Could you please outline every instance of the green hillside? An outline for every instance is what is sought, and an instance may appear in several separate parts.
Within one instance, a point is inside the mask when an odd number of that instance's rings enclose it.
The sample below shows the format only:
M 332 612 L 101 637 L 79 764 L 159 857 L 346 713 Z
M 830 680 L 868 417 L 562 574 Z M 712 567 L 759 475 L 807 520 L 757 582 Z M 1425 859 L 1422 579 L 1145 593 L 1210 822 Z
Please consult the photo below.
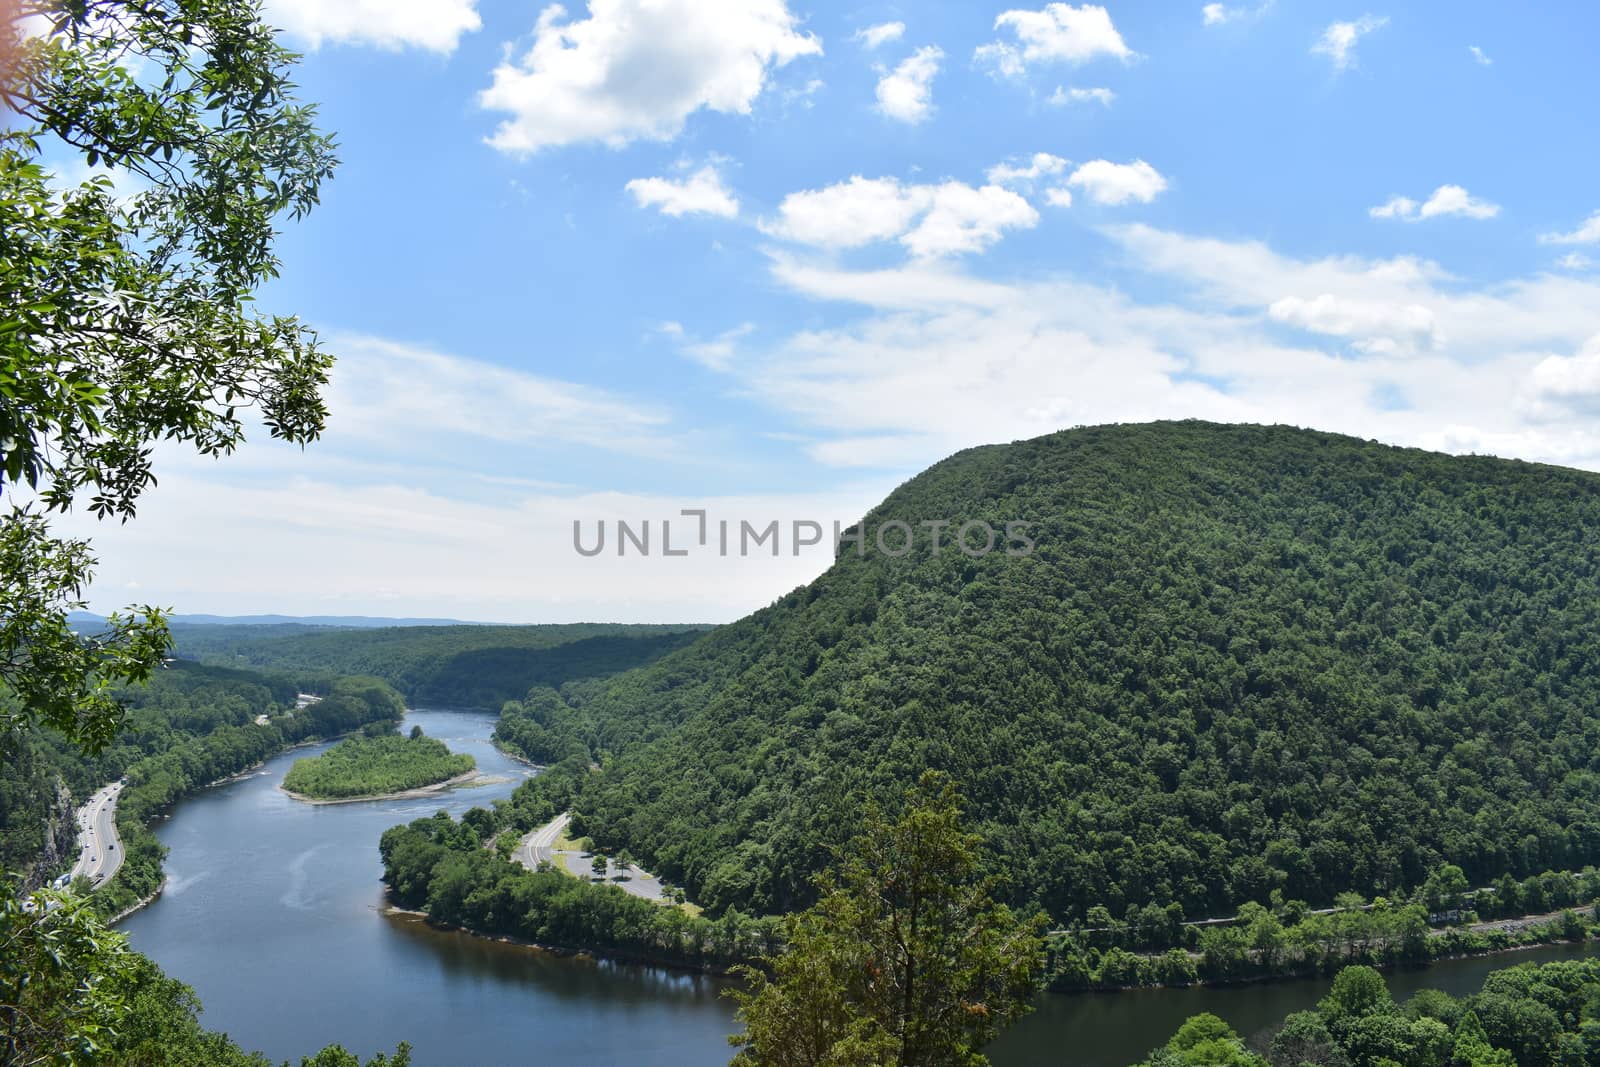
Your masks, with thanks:
M 850 833 L 863 793 L 893 798 L 927 766 L 953 773 L 1015 899 L 1040 903 L 1060 920 L 1175 900 L 1189 917 L 1224 913 L 1275 891 L 1320 905 L 1345 889 L 1370 894 L 1418 885 L 1439 862 L 1459 863 L 1474 884 L 1600 860 L 1600 475 L 1486 458 L 1456 458 L 1302 430 L 1189 423 L 1091 428 L 957 454 L 902 486 L 864 521 L 1033 521 L 1033 556 L 932 554 L 925 530 L 906 558 L 847 554 L 814 583 L 654 664 L 604 683 L 573 686 L 546 727 L 603 758 L 603 771 L 579 777 L 581 828 L 606 846 L 623 846 L 709 907 L 783 911 L 808 899 L 807 878 Z M 526 810 L 538 812 L 537 791 L 567 788 L 556 774 L 527 788 Z
M 504 701 L 521 697 L 534 687 L 558 688 L 572 680 L 608 675 L 646 664 L 693 641 L 705 628 L 688 625 L 561 624 L 528 626 L 413 626 L 354 629 L 286 624 L 268 625 L 173 625 L 178 655 L 208 663 L 380 677 L 398 689 L 414 704 L 499 708 Z

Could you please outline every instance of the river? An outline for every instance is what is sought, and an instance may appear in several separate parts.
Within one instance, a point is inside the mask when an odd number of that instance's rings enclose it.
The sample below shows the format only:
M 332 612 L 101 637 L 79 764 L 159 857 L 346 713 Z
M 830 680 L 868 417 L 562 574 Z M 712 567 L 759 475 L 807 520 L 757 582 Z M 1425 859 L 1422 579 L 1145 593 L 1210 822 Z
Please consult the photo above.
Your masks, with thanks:
M 491 745 L 492 714 L 414 709 L 403 722 L 474 756 L 485 775 L 506 780 L 423 799 L 307 806 L 276 788 L 293 760 L 325 750 L 325 744 L 280 755 L 249 775 L 185 799 L 155 832 L 169 848 L 167 889 L 160 899 L 121 924 L 135 948 L 153 957 L 168 973 L 194 986 L 205 1006 L 202 1022 L 275 1059 L 293 1059 L 336 1041 L 365 1056 L 409 1040 L 417 1067 L 500 1067 L 521 1063 L 622 1063 L 650 1067 L 726 1064 L 733 1016 L 716 978 L 572 958 L 436 930 L 410 918 L 385 915 L 377 841 L 386 828 L 445 809 L 455 815 L 505 796 L 532 772 Z M 998 1067 L 1057 1064 L 1075 1067 L 1128 1067 L 1196 1011 L 1215 1011 L 1246 1036 L 1291 1011 L 1312 1006 L 1328 987 L 1325 981 L 1298 981 L 1264 986 L 1042 997 L 1037 1011 L 1002 1037 L 990 1053 Z M 1581 954 L 1585 948 L 1562 946 L 1508 956 L 1451 962 L 1390 976 L 1397 997 L 1430 986 L 1458 993 L 1474 989 L 1495 966 Z

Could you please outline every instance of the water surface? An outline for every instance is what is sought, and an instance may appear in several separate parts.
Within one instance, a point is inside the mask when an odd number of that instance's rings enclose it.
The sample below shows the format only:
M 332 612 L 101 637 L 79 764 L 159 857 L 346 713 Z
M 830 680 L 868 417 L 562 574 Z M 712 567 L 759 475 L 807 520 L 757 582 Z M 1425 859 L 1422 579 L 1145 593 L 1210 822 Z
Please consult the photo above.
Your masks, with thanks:
M 566 957 L 431 928 L 415 919 L 384 914 L 378 839 L 388 827 L 445 809 L 455 815 L 505 796 L 532 772 L 491 746 L 492 714 L 416 709 L 403 722 L 475 756 L 484 774 L 509 780 L 421 799 L 313 806 L 290 799 L 276 787 L 293 760 L 325 750 L 324 744 L 278 756 L 244 779 L 215 787 L 181 803 L 156 832 L 170 850 L 166 894 L 123 924 L 133 944 L 201 994 L 205 1024 L 277 1059 L 294 1059 L 335 1041 L 365 1056 L 410 1040 L 418 1067 L 495 1067 L 531 1063 L 673 1067 L 727 1063 L 733 1019 L 718 980 L 699 975 Z M 1323 979 L 1241 987 L 1041 997 L 1037 1011 L 1004 1035 L 989 1052 L 998 1067 L 1126 1067 L 1166 1040 L 1192 1013 L 1213 1011 L 1248 1037 L 1290 1012 L 1314 1006 L 1330 984 Z M 1389 976 L 1397 998 L 1429 986 L 1460 994 L 1477 989 L 1487 971 L 1515 963 L 1575 956 L 1595 946 L 1555 946 L 1530 952 L 1451 962 Z
M 365 1056 L 410 1040 L 418 1067 L 551 1063 L 682 1065 L 726 1062 L 733 1017 L 715 981 L 704 976 L 570 958 L 435 930 L 417 922 L 384 914 L 378 839 L 386 828 L 445 809 L 455 815 L 507 795 L 532 772 L 489 744 L 494 716 L 470 712 L 415 710 L 403 722 L 474 756 L 485 775 L 509 781 L 422 798 L 313 806 L 292 800 L 276 787 L 293 760 L 326 750 L 327 744 L 286 752 L 243 779 L 212 788 L 180 803 L 156 834 L 170 848 L 167 890 L 158 901 L 123 922 L 132 945 L 198 991 L 205 1008 L 203 1023 L 277 1059 L 294 1059 L 335 1041 Z

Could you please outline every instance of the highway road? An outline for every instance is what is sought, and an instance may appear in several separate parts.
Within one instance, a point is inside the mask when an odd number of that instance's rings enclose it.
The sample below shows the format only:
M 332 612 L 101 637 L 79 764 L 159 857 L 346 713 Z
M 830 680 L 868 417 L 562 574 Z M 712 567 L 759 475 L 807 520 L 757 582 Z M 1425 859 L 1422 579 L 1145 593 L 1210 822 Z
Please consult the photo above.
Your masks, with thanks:
M 555 849 L 554 844 L 567 828 L 571 820 L 570 813 L 565 813 L 523 838 L 513 856 L 514 861 L 530 869 L 536 869 L 540 863 L 548 863 L 557 869 L 587 880 L 590 876 L 591 853 Z M 624 866 L 608 860 L 605 880 L 632 895 L 658 903 L 668 902 L 663 886 L 657 878 L 636 865 Z
M 85 805 L 77 811 L 79 855 L 70 875 L 74 880 L 81 875 L 89 879 L 93 888 L 98 889 L 112 878 L 123 862 L 124 852 L 116 833 L 115 820 L 116 801 L 122 789 L 121 783 L 112 783 L 93 794 Z
M 514 855 L 516 861 L 531 870 L 536 869 L 541 862 L 555 864 L 556 862 L 553 844 L 566 829 L 571 820 L 571 813 L 564 813 L 549 823 L 528 835 L 523 839 Z

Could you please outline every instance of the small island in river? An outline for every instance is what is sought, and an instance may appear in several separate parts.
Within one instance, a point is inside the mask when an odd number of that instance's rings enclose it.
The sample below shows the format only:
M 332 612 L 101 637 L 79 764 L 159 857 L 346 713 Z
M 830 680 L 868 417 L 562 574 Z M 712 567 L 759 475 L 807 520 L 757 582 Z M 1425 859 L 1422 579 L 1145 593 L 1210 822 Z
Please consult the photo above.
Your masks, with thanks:
M 285 776 L 281 788 L 294 798 L 313 803 L 333 803 L 423 795 L 469 781 L 479 775 L 472 755 L 452 753 L 443 742 L 424 736 L 418 727 L 407 736 L 392 734 L 350 737 L 319 756 L 297 760 Z

